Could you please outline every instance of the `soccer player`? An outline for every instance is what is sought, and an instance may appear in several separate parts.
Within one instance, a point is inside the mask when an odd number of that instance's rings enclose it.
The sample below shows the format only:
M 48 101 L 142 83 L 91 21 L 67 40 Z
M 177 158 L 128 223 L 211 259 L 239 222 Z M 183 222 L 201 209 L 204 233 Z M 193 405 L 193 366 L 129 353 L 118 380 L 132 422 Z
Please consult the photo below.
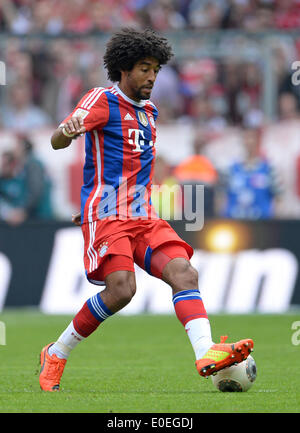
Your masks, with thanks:
M 253 347 L 253 342 L 250 338 L 231 344 L 225 343 L 226 337 L 221 337 L 221 344 L 213 344 L 209 320 L 198 287 L 198 274 L 189 262 L 194 250 L 164 221 L 157 217 L 151 203 L 151 182 L 155 157 L 156 121 L 158 114 L 157 108 L 149 100 L 154 83 L 161 66 L 167 63 L 173 55 L 168 40 L 151 30 L 139 31 L 127 28 L 116 32 L 107 44 L 104 62 L 110 80 L 116 84 L 107 88 L 94 88 L 84 95 L 74 110 L 53 133 L 51 140 L 53 149 L 67 148 L 78 135 L 85 134 L 86 159 L 84 169 L 84 182 L 81 192 L 81 213 L 73 217 L 73 223 L 81 226 L 84 239 L 84 261 L 87 279 L 92 283 L 105 285 L 105 289 L 88 299 L 56 342 L 48 344 L 42 349 L 40 357 L 41 367 L 39 379 L 41 389 L 47 391 L 59 391 L 61 376 L 71 351 L 83 340 L 96 330 L 100 324 L 129 303 L 136 290 L 134 262 L 150 274 L 168 283 L 172 289 L 174 308 L 178 318 L 185 328 L 195 353 L 197 370 L 201 376 L 207 376 L 223 368 L 246 359 Z

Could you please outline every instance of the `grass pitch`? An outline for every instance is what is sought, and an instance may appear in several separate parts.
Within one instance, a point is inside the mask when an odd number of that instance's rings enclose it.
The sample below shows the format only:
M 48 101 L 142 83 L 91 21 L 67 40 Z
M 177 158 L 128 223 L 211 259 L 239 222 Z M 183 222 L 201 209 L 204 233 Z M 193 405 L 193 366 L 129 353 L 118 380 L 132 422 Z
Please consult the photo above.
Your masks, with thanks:
M 194 354 L 183 327 L 174 316 L 156 316 L 148 315 L 128 317 L 117 315 L 104 322 L 97 331 L 75 349 L 70 356 L 61 383 L 62 391 L 58 393 L 45 393 L 40 390 L 36 372 L 39 353 L 43 345 L 55 340 L 73 318 L 66 316 L 47 316 L 37 312 L 15 311 L 4 311 L 0 316 L 6 327 L 6 346 L 0 346 L 0 412 L 33 413 L 68 412 L 85 413 L 237 413 L 254 412 L 258 413 L 300 412 L 300 345 L 292 345 L 292 323 L 300 319 L 299 315 L 220 315 L 210 316 L 213 338 L 217 343 L 220 335 L 229 335 L 228 342 L 244 338 L 253 338 L 255 343 L 253 355 L 257 365 L 257 380 L 247 393 L 221 393 L 213 387 L 211 379 L 200 378 L 194 366 Z

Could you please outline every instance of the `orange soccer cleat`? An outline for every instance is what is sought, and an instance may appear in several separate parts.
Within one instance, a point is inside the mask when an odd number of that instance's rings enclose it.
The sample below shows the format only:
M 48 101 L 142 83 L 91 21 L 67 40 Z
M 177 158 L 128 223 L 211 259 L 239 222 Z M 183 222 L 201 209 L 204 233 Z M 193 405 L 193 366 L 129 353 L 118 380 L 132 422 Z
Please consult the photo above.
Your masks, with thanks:
M 237 364 L 248 358 L 247 357 L 253 350 L 253 340 L 249 339 L 240 340 L 236 343 L 225 343 L 227 336 L 222 336 L 219 344 L 215 344 L 212 346 L 210 348 L 203 357 L 196 361 L 195 365 L 200 375 L 204 377 L 207 377 L 221 370 L 234 364 Z
M 40 362 L 41 368 L 40 370 L 39 381 L 41 389 L 45 391 L 59 391 L 60 387 L 60 380 L 64 370 L 65 365 L 67 360 L 58 358 L 54 353 L 52 356 L 49 355 L 48 350 L 53 343 L 50 343 L 42 349 L 40 356 Z

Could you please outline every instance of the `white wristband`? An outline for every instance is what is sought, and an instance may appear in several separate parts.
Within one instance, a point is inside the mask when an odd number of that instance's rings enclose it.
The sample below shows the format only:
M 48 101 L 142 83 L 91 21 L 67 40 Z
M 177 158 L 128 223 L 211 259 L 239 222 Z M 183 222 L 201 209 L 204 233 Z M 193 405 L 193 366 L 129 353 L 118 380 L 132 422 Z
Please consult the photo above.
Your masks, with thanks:
M 66 137 L 73 138 L 76 134 L 77 133 L 70 134 L 66 131 L 65 127 L 62 128 L 62 132 Z

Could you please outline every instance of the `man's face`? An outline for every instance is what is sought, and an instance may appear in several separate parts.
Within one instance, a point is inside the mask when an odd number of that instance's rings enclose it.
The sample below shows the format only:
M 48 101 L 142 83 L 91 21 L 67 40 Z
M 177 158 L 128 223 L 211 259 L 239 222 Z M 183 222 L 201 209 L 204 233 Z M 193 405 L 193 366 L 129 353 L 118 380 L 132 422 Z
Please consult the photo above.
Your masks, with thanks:
M 127 90 L 127 95 L 133 99 L 138 101 L 148 99 L 150 98 L 152 89 L 156 78 L 160 68 L 159 62 L 155 58 L 147 57 L 147 58 L 140 60 L 136 63 L 131 71 L 121 71 L 122 76 L 120 84 L 123 88 Z

